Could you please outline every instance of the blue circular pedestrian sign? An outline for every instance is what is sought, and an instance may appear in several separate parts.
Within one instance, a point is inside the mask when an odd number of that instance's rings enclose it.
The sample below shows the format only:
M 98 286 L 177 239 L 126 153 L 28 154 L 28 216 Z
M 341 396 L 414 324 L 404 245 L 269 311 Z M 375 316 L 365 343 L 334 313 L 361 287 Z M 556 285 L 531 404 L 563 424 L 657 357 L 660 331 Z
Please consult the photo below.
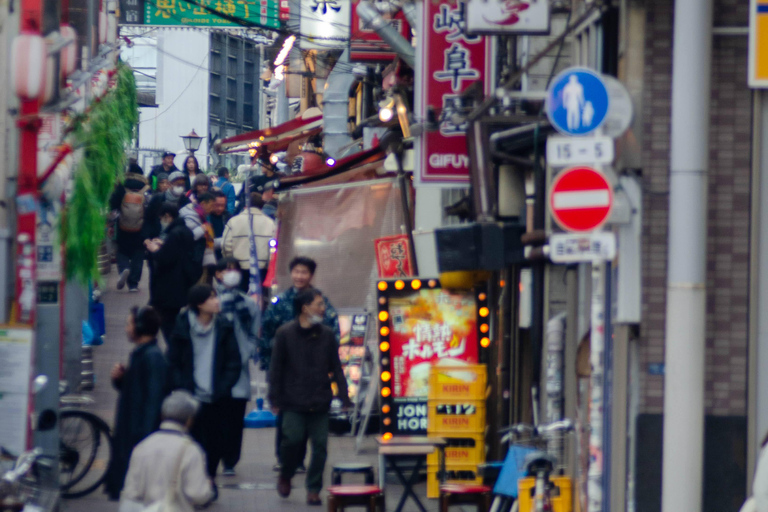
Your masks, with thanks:
M 585 68 L 572 67 L 567 69 L 556 76 L 553 80 L 547 92 L 546 103 L 547 116 L 554 127 L 563 134 L 573 136 L 586 135 L 594 131 L 601 126 L 607 116 L 609 105 L 609 96 L 605 85 L 599 75 L 593 71 Z

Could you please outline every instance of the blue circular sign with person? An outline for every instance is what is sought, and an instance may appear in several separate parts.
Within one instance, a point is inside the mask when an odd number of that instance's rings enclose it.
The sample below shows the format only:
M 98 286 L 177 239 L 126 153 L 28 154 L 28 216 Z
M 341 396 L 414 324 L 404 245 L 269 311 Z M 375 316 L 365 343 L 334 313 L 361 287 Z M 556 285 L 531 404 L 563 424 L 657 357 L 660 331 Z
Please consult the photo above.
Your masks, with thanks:
M 574 67 L 567 69 L 556 76 L 551 83 L 547 92 L 546 103 L 547 116 L 552 124 L 557 130 L 565 135 L 576 136 L 589 134 L 599 128 L 606 118 L 609 107 L 609 98 L 607 88 L 599 75 L 593 71 L 585 68 Z

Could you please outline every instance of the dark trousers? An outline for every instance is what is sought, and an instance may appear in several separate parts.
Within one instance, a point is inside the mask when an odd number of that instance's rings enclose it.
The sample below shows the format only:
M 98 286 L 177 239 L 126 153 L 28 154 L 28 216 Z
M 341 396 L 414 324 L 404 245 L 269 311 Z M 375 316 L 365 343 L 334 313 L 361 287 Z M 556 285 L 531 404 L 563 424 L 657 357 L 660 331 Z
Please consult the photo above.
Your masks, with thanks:
M 282 440 L 283 440 L 283 415 L 282 411 L 279 411 L 276 420 L 275 452 L 276 460 L 281 461 L 280 453 Z M 299 465 L 303 465 L 306 457 L 307 445 L 307 436 L 305 435 L 303 443 L 301 445 L 302 449 L 301 454 Z
M 206 454 L 207 472 L 210 477 L 214 479 L 218 467 L 224 454 L 225 438 L 223 434 L 225 428 L 227 405 L 227 399 L 222 399 L 212 403 L 202 403 L 199 411 L 194 421 L 191 432 L 192 437 L 198 442 Z
M 283 416 L 283 430 L 281 448 L 281 477 L 290 479 L 294 476 L 301 461 L 302 454 L 306 448 L 306 438 L 308 437 L 312 447 L 311 459 L 306 476 L 306 487 L 309 492 L 321 492 L 323 480 L 323 473 L 327 457 L 327 444 L 329 429 L 329 416 L 327 412 L 317 413 L 284 411 Z
M 247 399 L 231 398 L 226 400 L 226 414 L 224 430 L 221 434 L 224 440 L 223 464 L 225 468 L 234 468 L 240 459 L 242 446 L 245 412 L 248 401 Z
M 117 258 L 118 273 L 122 273 L 125 269 L 129 270 L 129 274 L 127 282 L 129 288 L 137 288 L 141 278 L 144 259 L 144 251 L 143 247 L 131 251 L 123 252 L 125 249 L 118 247 Z
M 245 293 L 249 292 L 248 291 L 250 280 L 250 269 L 241 269 L 241 276 L 240 289 Z M 268 269 L 264 268 L 265 269 L 259 269 L 259 273 L 261 282 L 262 284 L 265 280 Z
M 173 334 L 177 317 L 180 311 L 180 308 L 171 308 L 155 307 L 161 319 L 161 324 L 160 328 L 166 343 L 169 343 L 171 335 Z

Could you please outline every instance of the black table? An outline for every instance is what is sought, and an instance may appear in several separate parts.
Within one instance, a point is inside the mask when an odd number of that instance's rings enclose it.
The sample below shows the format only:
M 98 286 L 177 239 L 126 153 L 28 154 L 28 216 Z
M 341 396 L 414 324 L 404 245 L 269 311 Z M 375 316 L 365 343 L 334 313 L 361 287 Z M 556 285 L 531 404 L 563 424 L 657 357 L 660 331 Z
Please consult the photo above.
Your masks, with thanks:
M 420 472 L 424 465 L 427 455 L 439 450 L 439 461 L 440 466 L 439 475 L 445 475 L 445 465 L 444 448 L 447 442 L 442 438 L 415 436 L 398 436 L 387 439 L 380 436 L 375 439 L 379 445 L 380 483 L 382 491 L 385 487 L 387 465 L 394 471 L 399 481 L 404 487 L 404 491 L 394 512 L 401 512 L 409 496 L 414 501 L 421 512 L 427 512 L 424 506 L 414 491 L 413 487 L 417 483 Z M 407 476 L 404 472 L 404 468 L 397 463 L 414 462 L 411 474 Z

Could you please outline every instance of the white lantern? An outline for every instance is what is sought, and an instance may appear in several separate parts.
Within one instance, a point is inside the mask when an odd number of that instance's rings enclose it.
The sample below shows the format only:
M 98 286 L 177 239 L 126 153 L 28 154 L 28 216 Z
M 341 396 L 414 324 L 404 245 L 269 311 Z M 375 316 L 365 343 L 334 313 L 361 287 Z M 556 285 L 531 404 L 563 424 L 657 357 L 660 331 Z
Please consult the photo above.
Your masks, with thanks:
M 77 34 L 73 27 L 67 24 L 62 24 L 60 27 L 60 33 L 63 39 L 69 43 L 61 50 L 60 57 L 60 73 L 62 78 L 65 78 L 75 71 L 77 54 L 78 49 L 77 42 Z
M 47 47 L 44 39 L 40 34 L 24 32 L 14 38 L 12 45 L 12 81 L 15 94 L 24 99 L 31 100 L 38 99 L 44 92 L 47 63 Z

